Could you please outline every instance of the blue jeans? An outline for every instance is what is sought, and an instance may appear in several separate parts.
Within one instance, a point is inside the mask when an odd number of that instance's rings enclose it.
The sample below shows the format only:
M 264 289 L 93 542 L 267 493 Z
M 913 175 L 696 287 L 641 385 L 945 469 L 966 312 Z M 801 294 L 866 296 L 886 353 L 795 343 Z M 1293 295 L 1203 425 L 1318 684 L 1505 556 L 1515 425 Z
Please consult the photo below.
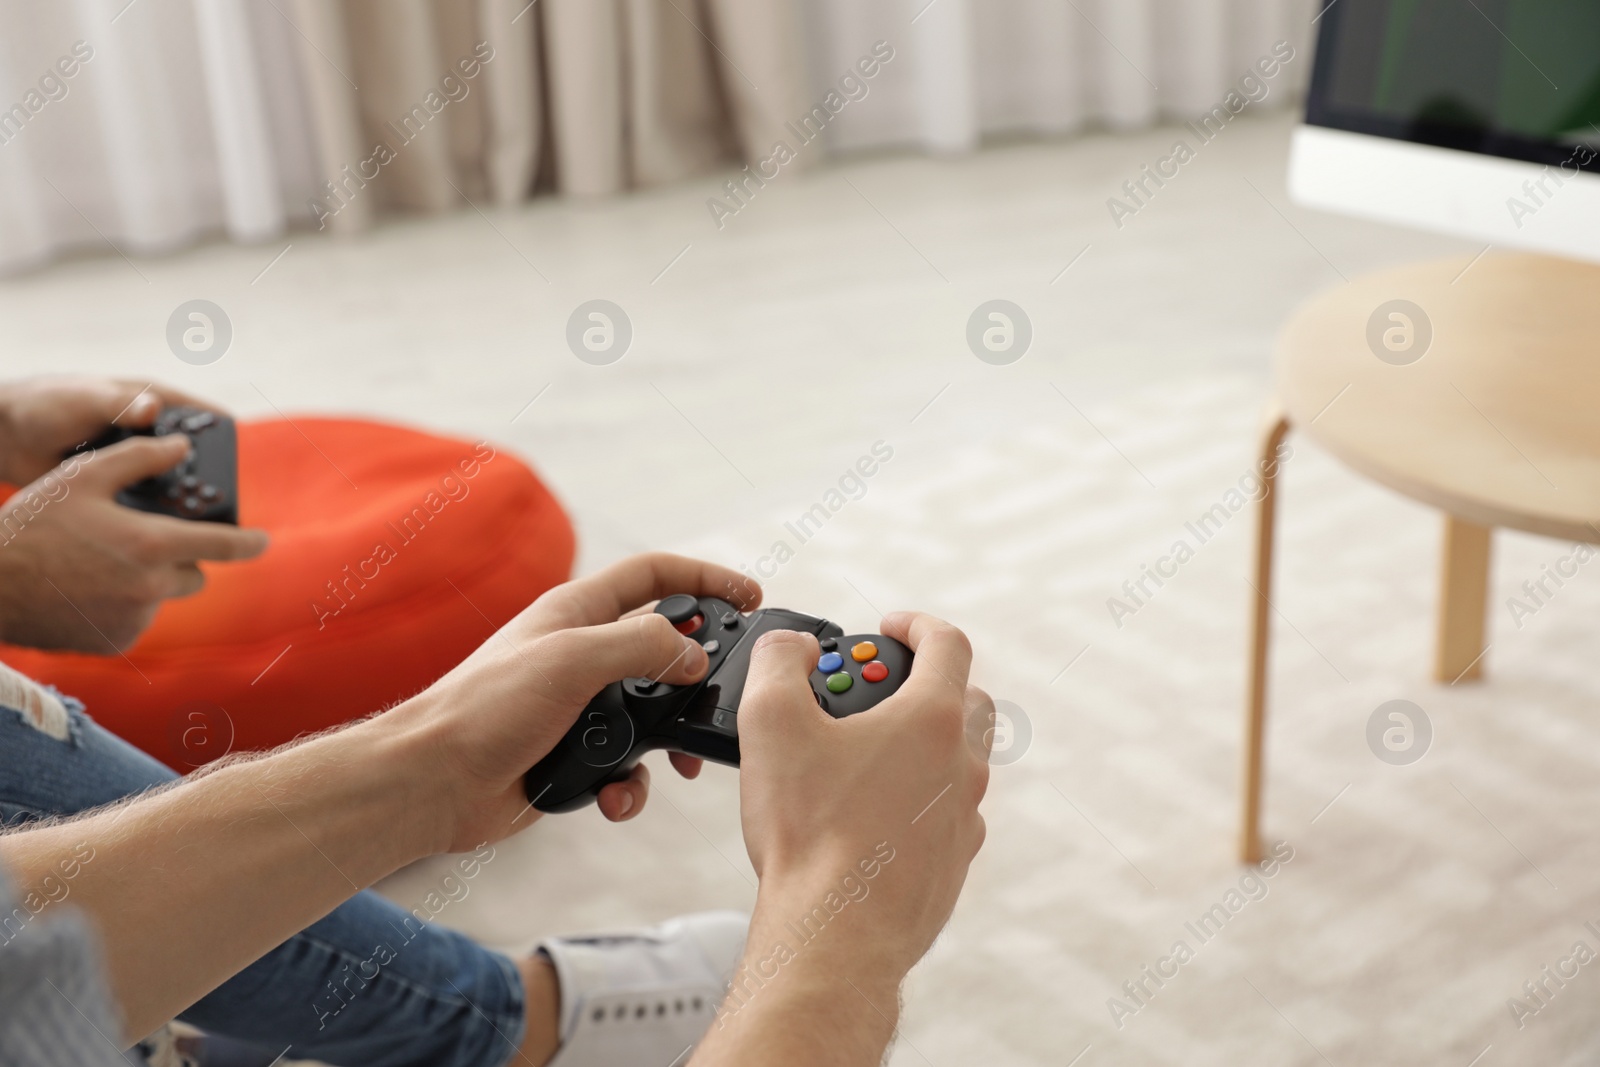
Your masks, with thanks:
M 204 1031 L 263 1049 L 263 1064 L 279 1054 L 351 1067 L 503 1067 L 514 1055 L 524 1033 L 524 989 L 512 961 L 434 923 L 419 922 L 412 914 L 367 890 L 274 949 L 184 1012 L 181 1019 Z M 71 735 L 64 742 L 36 728 L 16 709 L 0 704 L 0 819 L 8 826 L 47 816 L 73 814 L 129 796 L 178 777 L 173 771 L 105 731 L 86 716 L 80 703 L 67 699 Z

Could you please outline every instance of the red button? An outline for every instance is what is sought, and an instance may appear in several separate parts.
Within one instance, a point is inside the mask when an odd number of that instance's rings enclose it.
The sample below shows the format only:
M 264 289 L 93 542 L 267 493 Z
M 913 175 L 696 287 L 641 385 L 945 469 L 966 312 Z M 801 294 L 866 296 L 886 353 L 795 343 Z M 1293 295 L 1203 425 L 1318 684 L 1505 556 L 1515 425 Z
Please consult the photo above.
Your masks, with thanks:
M 889 669 L 881 661 L 873 660 L 862 667 L 862 678 L 868 682 L 881 682 L 889 676 Z
M 704 616 L 700 614 L 696 614 L 690 618 L 674 624 L 676 630 L 681 634 L 688 636 L 693 634 L 701 628 L 704 624 Z

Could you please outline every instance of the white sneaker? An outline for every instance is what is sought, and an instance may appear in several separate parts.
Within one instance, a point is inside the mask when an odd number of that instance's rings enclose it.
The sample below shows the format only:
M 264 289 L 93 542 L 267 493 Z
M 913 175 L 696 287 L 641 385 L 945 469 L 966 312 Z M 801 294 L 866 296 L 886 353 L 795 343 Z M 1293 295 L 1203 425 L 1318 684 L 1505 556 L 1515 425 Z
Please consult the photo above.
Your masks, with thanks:
M 561 1044 L 548 1067 L 632 1067 L 639 1064 L 678 1065 L 685 1061 L 714 1018 L 731 976 L 743 953 L 750 917 L 738 912 L 720 911 L 681 916 L 651 928 L 546 939 L 538 947 L 550 960 L 559 978 Z
M 198 1031 L 175 1021 L 164 1026 L 136 1045 L 133 1051 L 142 1054 L 147 1067 L 199 1067 L 198 1046 L 201 1039 Z

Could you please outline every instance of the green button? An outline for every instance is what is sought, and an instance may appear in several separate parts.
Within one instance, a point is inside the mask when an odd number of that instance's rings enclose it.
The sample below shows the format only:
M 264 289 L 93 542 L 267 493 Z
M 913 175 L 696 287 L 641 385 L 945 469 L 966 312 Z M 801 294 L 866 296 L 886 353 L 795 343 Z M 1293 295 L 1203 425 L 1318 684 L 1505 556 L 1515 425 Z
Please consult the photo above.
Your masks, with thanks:
M 850 689 L 853 683 L 853 679 L 848 673 L 840 672 L 827 677 L 826 686 L 829 691 L 836 694 L 845 692 Z

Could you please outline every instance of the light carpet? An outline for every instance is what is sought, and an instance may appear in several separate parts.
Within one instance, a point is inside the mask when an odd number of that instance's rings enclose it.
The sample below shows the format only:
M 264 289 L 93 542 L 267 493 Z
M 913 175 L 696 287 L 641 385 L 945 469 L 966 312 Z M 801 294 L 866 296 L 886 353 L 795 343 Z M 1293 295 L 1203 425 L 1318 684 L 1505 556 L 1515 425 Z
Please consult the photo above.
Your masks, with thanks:
M 1581 940 L 1600 950 L 1583 921 L 1600 918 L 1594 823 L 1600 732 L 1590 640 L 1600 585 L 1585 571 L 1518 630 L 1504 601 L 1564 548 L 1541 538 L 1500 534 L 1487 683 L 1443 688 L 1427 681 L 1439 522 L 1436 514 L 1363 481 L 1298 437 L 1284 469 L 1284 527 L 1275 640 L 1266 827 L 1294 856 L 1246 899 L 1232 858 L 1244 664 L 1250 510 L 1244 508 L 1204 545 L 1188 526 L 1248 473 L 1261 391 L 1244 379 L 1178 382 L 1080 413 L 1049 387 L 998 378 L 962 409 L 933 407 L 890 434 L 894 457 L 804 545 L 786 528 L 809 503 L 793 503 L 671 548 L 753 565 L 780 538 L 797 550 L 768 584 L 770 603 L 813 609 L 861 630 L 883 609 L 915 605 L 960 622 L 978 646 L 976 681 L 1025 710 L 1034 735 L 1022 759 L 995 769 L 984 809 L 991 832 L 949 929 L 912 979 L 894 1064 L 1469 1064 L 1589 1063 L 1598 1047 L 1590 1010 L 1600 983 L 1588 966 L 1519 1030 L 1506 1003 Z M 558 929 L 647 921 L 694 908 L 751 905 L 754 881 L 740 842 L 735 773 L 717 767 L 690 784 L 653 756 L 656 796 L 636 822 L 610 827 L 591 812 L 550 819 L 514 842 L 446 921 L 511 948 Z M 1433 748 L 1415 766 L 1390 767 L 1366 748 L 1366 720 L 1379 703 L 1399 696 L 1419 703 L 1434 724 Z M 1116 626 L 1105 602 L 1181 538 L 1198 550 L 1134 615 Z M 1181 940 L 1195 956 L 1140 1006 L 1120 989 Z M 402 903 L 425 892 L 438 873 L 424 864 L 385 886 Z M 1187 926 L 1220 902 L 1239 909 L 1207 942 Z M 980 427 L 959 415 L 1005 400 L 1019 418 Z M 1113 1023 L 1110 997 L 1139 1010 Z

